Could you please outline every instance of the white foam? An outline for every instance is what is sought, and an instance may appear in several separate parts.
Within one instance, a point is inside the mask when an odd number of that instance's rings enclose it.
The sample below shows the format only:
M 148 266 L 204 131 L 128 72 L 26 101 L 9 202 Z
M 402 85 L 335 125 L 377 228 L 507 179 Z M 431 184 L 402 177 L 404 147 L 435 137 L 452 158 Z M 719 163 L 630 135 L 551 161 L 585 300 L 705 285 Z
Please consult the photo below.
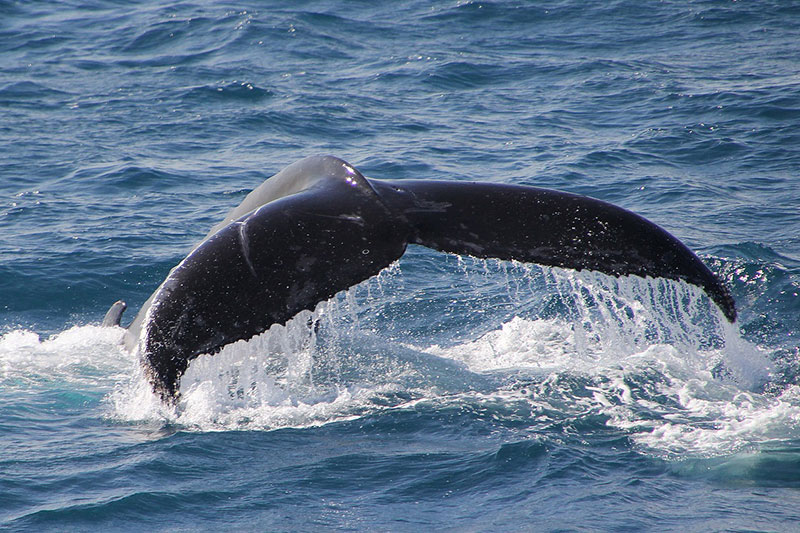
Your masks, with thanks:
M 502 262 L 448 258 L 446 267 L 462 271 L 448 290 L 455 296 L 447 311 L 454 317 L 490 316 L 491 323 L 444 342 L 436 327 L 435 342 L 422 335 L 402 335 L 394 339 L 407 317 L 399 316 L 400 328 L 382 330 L 394 306 L 427 301 L 426 288 L 407 287 L 399 266 L 320 305 L 314 313 L 305 313 L 250 340 L 234 343 L 215 355 L 194 359 L 182 379 L 179 404 L 168 407 L 154 394 L 137 358 L 120 347 L 123 329 L 78 326 L 44 340 L 31 331 L 15 330 L 0 337 L 0 377 L 5 387 L 47 387 L 52 381 L 106 394 L 107 416 L 113 420 L 177 425 L 198 431 L 303 427 L 347 420 L 388 409 L 404 409 L 419 402 L 484 404 L 490 410 L 511 406 L 514 418 L 527 411 L 532 431 L 543 421 L 602 415 L 613 430 L 625 432 L 643 452 L 666 457 L 705 456 L 730 453 L 800 436 L 800 390 L 794 385 L 772 393 L 762 392 L 772 370 L 766 351 L 743 339 L 698 290 L 680 283 L 632 278 L 624 279 Z M 504 297 L 511 314 L 504 314 L 484 301 Z M 441 268 L 441 263 L 428 262 L 428 267 Z
M 128 373 L 132 358 L 118 346 L 124 331 L 120 328 L 105 328 L 97 326 L 76 326 L 43 340 L 36 333 L 25 330 L 14 330 L 0 336 L 0 376 L 6 386 L 25 386 L 30 383 L 52 380 L 76 383 L 86 386 L 93 386 L 99 383 L 108 384 L 119 378 L 122 373 Z
M 154 394 L 143 372 L 137 369 L 133 378 L 115 390 L 110 399 L 114 418 L 127 421 L 161 420 L 193 430 L 206 431 L 239 429 L 265 430 L 289 427 L 305 427 L 346 420 L 385 408 L 384 398 L 402 390 L 393 383 L 391 371 L 376 380 L 374 369 L 360 368 L 355 378 L 343 382 L 339 377 L 343 362 L 337 360 L 342 354 L 317 346 L 317 329 L 328 321 L 327 304 L 321 304 L 314 313 L 303 312 L 283 326 L 274 324 L 268 331 L 249 340 L 232 343 L 214 356 L 204 355 L 194 359 L 181 379 L 179 400 L 176 406 L 165 406 Z M 349 319 L 353 310 L 341 305 L 336 308 Z M 397 365 L 395 376 L 403 371 Z M 399 403 L 407 402 L 406 395 Z
M 306 313 L 247 342 L 234 343 L 215 356 L 202 356 L 192 363 L 182 380 L 180 405 L 167 409 L 155 398 L 140 371 L 130 386 L 112 394 L 115 415 L 126 420 L 157 418 L 200 430 L 302 427 L 339 421 L 424 400 L 441 401 L 527 403 L 532 413 L 561 413 L 564 417 L 603 414 L 609 426 L 628 433 L 635 445 L 647 452 L 664 457 L 725 454 L 797 433 L 800 402 L 792 388 L 775 397 L 757 392 L 769 377 L 770 365 L 763 351 L 744 340 L 698 290 L 680 283 L 632 278 L 623 279 L 515 264 L 457 258 L 456 264 L 469 281 L 455 290 L 470 294 L 468 306 L 477 304 L 483 291 L 502 290 L 518 308 L 532 308 L 529 299 L 556 294 L 562 311 L 555 317 L 513 316 L 479 337 L 450 343 L 415 346 L 408 338 L 402 344 L 361 332 L 365 316 L 379 312 L 381 305 L 400 299 L 398 292 L 408 291 L 396 266 L 388 277 L 357 286 L 311 313 Z M 440 360 L 462 364 L 472 373 L 509 377 L 495 392 L 445 391 L 424 373 L 432 371 L 425 362 L 404 360 L 399 352 L 406 346 Z M 535 394 L 514 389 L 515 377 L 521 370 L 534 378 Z M 577 395 L 570 382 L 558 376 L 583 376 L 586 392 Z M 329 333 L 320 341 L 314 321 Z M 459 372 L 455 366 L 434 371 L 438 374 Z
M 514 317 L 496 329 L 473 340 L 444 347 L 436 344 L 425 349 L 429 353 L 463 362 L 474 372 L 522 371 L 541 376 L 550 388 L 553 375 L 576 374 L 592 384 L 586 386 L 591 395 L 573 397 L 575 408 L 608 416 L 608 425 L 629 432 L 636 446 L 664 457 L 723 454 L 796 435 L 800 426 L 800 404 L 793 386 L 776 397 L 759 392 L 770 378 L 771 365 L 765 352 L 742 338 L 736 327 L 727 323 L 695 288 L 679 283 L 632 278 L 614 279 L 595 274 L 552 270 L 549 282 L 560 295 L 570 320 Z M 534 413 L 541 409 L 553 392 L 551 388 L 532 397 L 524 395 Z M 504 392 L 507 402 L 521 399 L 513 390 Z
M 582 362 L 575 345 L 574 334 L 569 324 L 555 320 L 530 320 L 515 317 L 502 325 L 500 329 L 492 331 L 473 341 L 449 347 L 434 345 L 424 350 L 429 353 L 465 363 L 473 372 L 483 372 L 508 369 L 526 368 L 539 370 L 543 372 L 568 371 L 585 365 L 587 361 Z

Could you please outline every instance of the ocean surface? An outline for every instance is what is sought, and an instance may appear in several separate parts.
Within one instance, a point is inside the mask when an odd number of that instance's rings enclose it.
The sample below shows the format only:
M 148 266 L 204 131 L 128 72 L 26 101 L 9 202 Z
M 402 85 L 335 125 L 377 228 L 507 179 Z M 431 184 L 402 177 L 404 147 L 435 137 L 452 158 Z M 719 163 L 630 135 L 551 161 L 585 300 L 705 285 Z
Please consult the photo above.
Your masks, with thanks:
M 0 0 L 0 529 L 12 531 L 798 531 L 800 520 L 800 3 L 786 1 L 372 1 L 265 2 L 70 0 L 58 2 Z M 282 167 L 311 154 L 335 154 L 373 178 L 469 180 L 533 185 L 589 195 L 633 210 L 667 229 L 694 250 L 731 287 L 741 318 L 731 326 L 701 292 L 682 283 L 604 275 L 444 254 L 416 246 L 378 276 L 338 295 L 312 312 L 321 327 L 309 332 L 306 311 L 298 319 L 194 361 L 182 381 L 182 401 L 165 407 L 151 393 L 136 356 L 121 348 L 122 328 L 99 326 L 106 309 L 119 298 L 130 304 L 123 325 L 196 242 L 253 188 Z

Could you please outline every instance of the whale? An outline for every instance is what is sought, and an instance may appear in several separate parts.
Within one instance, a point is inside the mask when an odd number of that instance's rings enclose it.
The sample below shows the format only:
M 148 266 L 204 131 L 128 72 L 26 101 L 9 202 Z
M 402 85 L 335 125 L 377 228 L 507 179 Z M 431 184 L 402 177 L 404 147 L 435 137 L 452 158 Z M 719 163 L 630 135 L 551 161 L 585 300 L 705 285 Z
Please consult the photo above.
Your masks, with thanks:
M 154 392 L 167 403 L 179 400 L 180 379 L 191 361 L 200 355 L 218 353 L 225 345 L 254 337 L 275 324 L 284 324 L 298 314 L 373 276 L 399 259 L 411 243 L 448 253 L 516 261 L 569 269 L 597 271 L 612 276 L 636 276 L 678 280 L 699 287 L 732 323 L 736 320 L 735 302 L 727 286 L 681 241 L 649 220 L 619 206 L 582 195 L 529 186 L 492 182 L 413 180 L 390 180 L 367 178 L 347 161 L 331 156 L 310 156 L 286 167 L 253 190 L 211 230 L 165 278 L 124 331 L 125 347 L 137 351 Z M 111 306 L 102 324 L 119 327 L 126 304 L 120 301 Z

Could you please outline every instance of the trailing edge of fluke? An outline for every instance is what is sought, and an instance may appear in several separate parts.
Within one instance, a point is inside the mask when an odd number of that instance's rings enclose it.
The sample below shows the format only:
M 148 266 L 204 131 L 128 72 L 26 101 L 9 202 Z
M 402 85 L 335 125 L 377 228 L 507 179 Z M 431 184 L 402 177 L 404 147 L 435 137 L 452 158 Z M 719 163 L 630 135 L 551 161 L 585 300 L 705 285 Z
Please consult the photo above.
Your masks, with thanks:
M 191 360 L 202 354 L 213 354 L 234 341 L 251 338 L 275 324 L 283 324 L 303 310 L 313 310 L 316 304 L 374 275 L 402 256 L 410 242 L 445 252 L 534 263 L 579 270 L 588 269 L 615 276 L 631 275 L 677 279 L 701 287 L 731 323 L 736 319 L 735 303 L 728 289 L 686 245 L 655 224 L 618 206 L 583 196 L 539 188 L 492 183 L 410 180 L 392 181 L 369 179 L 343 160 L 329 156 L 312 156 L 290 165 L 254 190 L 177 265 L 143 306 L 126 331 L 125 342 L 130 349 L 138 348 L 154 390 L 166 401 L 176 401 L 180 378 Z M 126 305 L 117 301 L 105 317 L 104 325 L 118 325 Z

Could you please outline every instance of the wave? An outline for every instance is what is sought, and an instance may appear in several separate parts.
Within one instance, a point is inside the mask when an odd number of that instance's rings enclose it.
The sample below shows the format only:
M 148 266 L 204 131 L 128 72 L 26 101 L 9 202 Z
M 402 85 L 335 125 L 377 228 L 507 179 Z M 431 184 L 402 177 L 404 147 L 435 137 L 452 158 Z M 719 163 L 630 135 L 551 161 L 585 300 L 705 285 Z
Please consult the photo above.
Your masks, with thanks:
M 119 347 L 122 329 L 80 325 L 43 340 L 30 331 L 14 330 L 0 337 L 0 363 L 4 387 L 69 388 L 97 397 L 105 417 L 113 423 L 159 425 L 193 431 L 253 431 L 310 427 L 417 409 L 446 410 L 455 407 L 485 412 L 496 422 L 521 424 L 533 432 L 551 432 L 555 426 L 577 428 L 591 420 L 626 436 L 643 452 L 664 458 L 714 457 L 800 438 L 800 389 L 796 383 L 775 380 L 775 354 L 744 339 L 695 288 L 681 283 L 639 278 L 614 279 L 607 276 L 452 256 L 451 261 L 462 273 L 448 290 L 465 295 L 456 303 L 445 293 L 441 302 L 433 287 L 406 287 L 405 268 L 400 264 L 318 306 L 250 340 L 230 344 L 217 355 L 197 357 L 181 380 L 181 400 L 174 406 L 164 406 L 153 393 L 137 358 Z M 422 305 L 429 310 L 416 326 L 406 318 Z M 439 327 L 431 324 L 437 306 L 444 306 Z

